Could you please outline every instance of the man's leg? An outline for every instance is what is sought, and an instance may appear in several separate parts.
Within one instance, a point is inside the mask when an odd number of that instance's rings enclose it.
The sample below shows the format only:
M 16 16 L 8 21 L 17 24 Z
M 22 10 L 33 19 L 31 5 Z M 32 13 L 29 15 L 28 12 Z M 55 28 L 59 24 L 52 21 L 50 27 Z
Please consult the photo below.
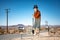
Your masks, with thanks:
M 36 35 L 36 29 L 37 21 L 36 18 L 33 25 L 34 35 Z
M 36 34 L 39 34 L 40 30 L 40 19 L 36 19 Z

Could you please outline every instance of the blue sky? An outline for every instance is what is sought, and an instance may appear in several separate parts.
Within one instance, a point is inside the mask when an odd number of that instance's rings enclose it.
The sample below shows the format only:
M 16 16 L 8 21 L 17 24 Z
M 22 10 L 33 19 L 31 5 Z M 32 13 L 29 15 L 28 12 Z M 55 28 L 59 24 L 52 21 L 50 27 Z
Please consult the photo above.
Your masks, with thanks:
M 32 15 L 34 12 L 33 7 L 36 3 L 38 5 L 39 9 L 41 12 L 41 24 L 44 25 L 46 20 L 47 20 L 49 25 L 60 25 L 60 0 L 0 0 L 0 25 L 6 25 L 6 13 L 5 9 L 7 9 L 8 7 L 9 11 L 9 15 L 8 19 L 9 17 L 8 22 L 9 20 L 8 24 L 11 25 L 21 24 L 28 25 L 32 25 Z

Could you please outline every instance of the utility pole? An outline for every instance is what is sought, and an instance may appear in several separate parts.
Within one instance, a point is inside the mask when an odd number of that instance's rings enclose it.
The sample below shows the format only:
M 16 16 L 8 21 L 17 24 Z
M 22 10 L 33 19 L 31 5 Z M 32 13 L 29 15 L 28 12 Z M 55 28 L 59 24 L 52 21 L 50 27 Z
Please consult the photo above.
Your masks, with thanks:
M 7 24 L 6 28 L 7 26 L 6 30 L 7 28 L 7 34 L 8 32 L 8 10 L 10 9 L 5 9 L 6 11 L 6 26 Z
M 48 21 L 45 21 L 46 24 L 45 24 L 48 29 L 48 33 L 49 35 L 49 30 Z

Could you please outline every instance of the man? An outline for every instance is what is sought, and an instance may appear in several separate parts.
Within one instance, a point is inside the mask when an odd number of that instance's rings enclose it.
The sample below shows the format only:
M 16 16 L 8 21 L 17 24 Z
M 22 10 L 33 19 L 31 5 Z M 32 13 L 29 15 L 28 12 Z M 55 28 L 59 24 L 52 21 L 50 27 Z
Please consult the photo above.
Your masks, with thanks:
M 34 21 L 35 19 L 33 27 L 34 29 L 34 34 L 39 34 L 40 30 L 40 27 L 41 15 L 40 11 L 38 10 L 38 6 L 36 5 L 35 4 L 33 10 L 34 8 L 34 16 L 33 14 L 34 18 Z

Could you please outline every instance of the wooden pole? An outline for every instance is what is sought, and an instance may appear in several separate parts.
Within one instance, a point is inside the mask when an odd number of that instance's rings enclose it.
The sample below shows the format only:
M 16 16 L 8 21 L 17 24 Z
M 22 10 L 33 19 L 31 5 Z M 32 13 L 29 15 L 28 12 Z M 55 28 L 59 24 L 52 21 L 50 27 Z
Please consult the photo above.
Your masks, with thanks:
M 6 19 L 7 29 L 7 34 L 8 32 L 8 9 L 6 9 L 6 17 L 7 21 Z

